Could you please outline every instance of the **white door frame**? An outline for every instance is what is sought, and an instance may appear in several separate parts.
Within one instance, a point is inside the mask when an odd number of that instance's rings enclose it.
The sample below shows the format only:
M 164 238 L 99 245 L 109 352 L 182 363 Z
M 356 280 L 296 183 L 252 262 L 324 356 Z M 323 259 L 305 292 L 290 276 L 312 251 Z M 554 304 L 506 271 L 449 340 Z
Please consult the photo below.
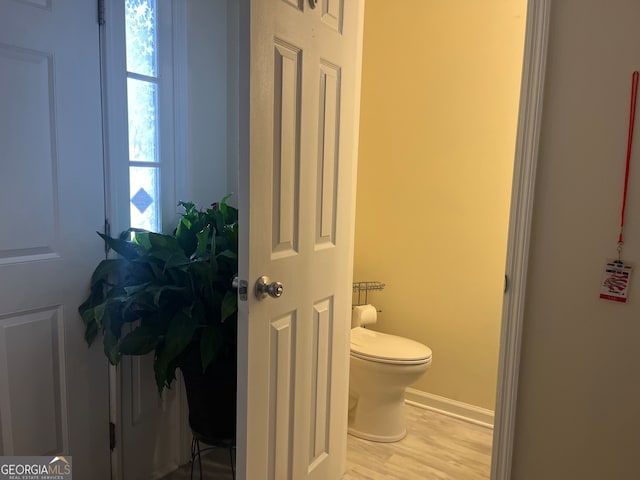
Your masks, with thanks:
M 551 0 L 528 0 L 520 104 L 517 133 L 506 265 L 508 287 L 504 297 L 501 333 L 491 475 L 491 480 L 510 480 L 511 474 L 521 343 L 524 313 L 531 227 L 543 101 L 543 92 L 547 51 L 547 43 Z

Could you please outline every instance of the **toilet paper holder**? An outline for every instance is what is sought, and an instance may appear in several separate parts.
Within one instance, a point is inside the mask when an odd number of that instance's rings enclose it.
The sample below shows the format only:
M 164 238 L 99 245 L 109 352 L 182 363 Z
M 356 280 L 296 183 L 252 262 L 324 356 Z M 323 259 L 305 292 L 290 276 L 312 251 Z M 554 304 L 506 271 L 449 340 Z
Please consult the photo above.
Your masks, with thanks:
M 380 291 L 384 289 L 386 285 L 384 283 L 377 281 L 363 281 L 359 282 L 353 282 L 353 293 L 357 295 L 357 301 L 352 306 L 356 306 L 368 304 L 368 292 L 371 291 L 378 290 Z

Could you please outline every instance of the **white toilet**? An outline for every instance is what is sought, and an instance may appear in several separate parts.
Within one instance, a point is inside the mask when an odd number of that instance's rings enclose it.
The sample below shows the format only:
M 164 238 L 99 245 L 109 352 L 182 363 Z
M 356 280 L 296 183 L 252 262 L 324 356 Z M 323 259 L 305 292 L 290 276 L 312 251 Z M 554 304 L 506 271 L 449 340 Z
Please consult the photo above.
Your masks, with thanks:
M 357 437 L 379 442 L 394 442 L 406 437 L 406 429 L 404 417 L 404 403 L 405 389 L 420 378 L 430 366 L 432 359 L 432 350 L 421 343 L 406 338 L 382 333 L 356 326 L 351 331 L 350 375 L 348 432 Z

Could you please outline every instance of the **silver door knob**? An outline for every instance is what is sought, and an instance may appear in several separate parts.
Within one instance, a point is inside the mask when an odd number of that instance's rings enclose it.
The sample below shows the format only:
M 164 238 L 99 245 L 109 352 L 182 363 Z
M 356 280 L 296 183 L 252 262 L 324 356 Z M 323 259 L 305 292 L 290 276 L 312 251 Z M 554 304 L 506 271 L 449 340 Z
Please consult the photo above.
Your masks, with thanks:
M 282 283 L 274 281 L 275 282 L 271 282 L 270 278 L 266 276 L 262 276 L 256 281 L 255 288 L 255 295 L 258 300 L 262 300 L 268 296 L 275 298 L 282 296 L 284 288 Z

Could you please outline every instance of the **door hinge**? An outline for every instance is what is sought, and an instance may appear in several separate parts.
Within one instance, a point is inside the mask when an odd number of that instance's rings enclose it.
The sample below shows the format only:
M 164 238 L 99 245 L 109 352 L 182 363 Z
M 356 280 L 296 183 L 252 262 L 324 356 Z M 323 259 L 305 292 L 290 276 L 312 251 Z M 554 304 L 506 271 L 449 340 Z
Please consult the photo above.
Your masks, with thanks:
M 105 0 L 98 0 L 98 24 L 100 25 L 104 25 L 105 23 Z
M 116 427 L 114 423 L 113 422 L 109 422 L 109 442 L 110 450 L 113 451 L 116 445 Z
M 110 223 L 108 219 L 105 219 L 104 224 L 104 233 L 105 235 L 110 237 L 111 235 L 111 230 Z M 110 250 L 110 248 L 109 244 L 105 241 L 104 247 L 105 251 L 105 256 L 107 256 Z

